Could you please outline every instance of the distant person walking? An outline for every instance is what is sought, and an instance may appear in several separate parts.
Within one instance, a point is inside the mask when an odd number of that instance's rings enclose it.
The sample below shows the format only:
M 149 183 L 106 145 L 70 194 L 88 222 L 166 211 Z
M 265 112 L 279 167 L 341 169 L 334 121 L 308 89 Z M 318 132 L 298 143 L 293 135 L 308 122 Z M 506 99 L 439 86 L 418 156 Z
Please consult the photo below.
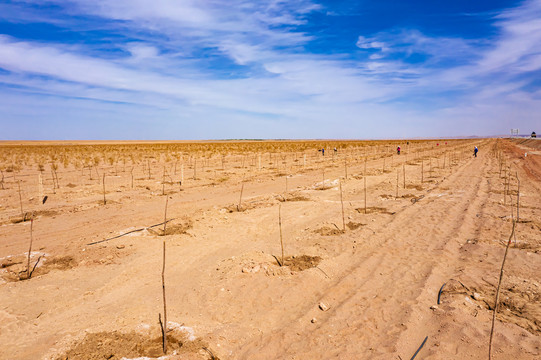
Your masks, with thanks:
M 477 157 L 478 149 L 476 145 L 474 148 L 474 157 Z
M 401 149 L 399 145 L 397 148 L 397 154 L 400 155 L 400 154 Z
M 325 153 L 325 149 L 323 148 L 321 149 L 322 153 L 322 155 L 323 157 Z

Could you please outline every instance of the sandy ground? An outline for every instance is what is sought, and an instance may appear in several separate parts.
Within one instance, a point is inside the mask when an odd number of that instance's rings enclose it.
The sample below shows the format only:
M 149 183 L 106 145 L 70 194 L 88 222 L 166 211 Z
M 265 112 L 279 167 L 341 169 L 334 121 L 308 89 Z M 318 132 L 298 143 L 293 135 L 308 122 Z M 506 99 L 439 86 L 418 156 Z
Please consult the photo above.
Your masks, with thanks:
M 42 194 L 36 195 L 36 167 L 23 168 L 18 174 L 5 173 L 4 189 L 0 190 L 0 359 L 133 359 L 143 357 L 173 359 L 410 359 L 426 338 L 417 359 L 487 359 L 492 312 L 503 257 L 517 214 L 517 196 L 519 192 L 519 218 L 506 261 L 493 340 L 493 359 L 541 359 L 541 143 L 488 139 L 446 145 L 406 158 L 404 154 L 385 158 L 349 159 L 348 171 L 340 158 L 283 171 L 248 171 L 235 167 L 219 180 L 214 169 L 202 170 L 202 178 L 177 185 L 179 175 L 164 188 L 158 170 L 150 181 L 139 173 L 132 189 L 129 174 L 111 175 L 106 181 L 107 203 L 103 204 L 103 184 L 82 172 L 69 177 L 60 174 L 60 188 L 53 191 L 46 180 Z M 162 356 L 158 314 L 163 312 L 162 285 L 162 259 L 164 242 L 166 247 L 165 279 L 169 346 L 168 356 Z M 22 199 L 23 213 L 35 211 L 35 221 L 20 221 L 20 202 L 16 179 L 23 179 Z M 32 236 L 31 268 L 38 262 L 30 279 L 26 279 L 27 255 Z M 164 237 L 162 226 L 148 227 L 163 222 L 166 198 L 168 223 Z M 470 156 L 474 143 L 481 149 L 478 158 Z M 284 267 L 280 242 L 280 221 L 284 253 Z

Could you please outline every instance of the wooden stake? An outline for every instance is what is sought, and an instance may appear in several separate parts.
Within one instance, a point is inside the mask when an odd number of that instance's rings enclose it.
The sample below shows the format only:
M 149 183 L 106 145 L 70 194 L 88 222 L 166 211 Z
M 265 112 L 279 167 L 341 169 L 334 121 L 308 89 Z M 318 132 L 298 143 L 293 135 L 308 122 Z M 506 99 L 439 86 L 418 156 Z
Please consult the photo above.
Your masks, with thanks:
M 405 190 L 406 186 L 406 179 L 405 168 L 405 164 L 403 164 L 403 187 Z
M 22 221 L 25 221 L 23 208 L 22 204 L 22 200 L 20 184 L 20 180 L 17 181 L 18 187 L 18 191 L 20 203 L 20 208 Z
M 131 187 L 133 190 L 134 184 L 133 172 L 134 168 L 133 165 L 130 172 L 131 176 Z
M 56 194 L 56 181 L 55 183 L 54 173 L 52 169 L 51 168 L 51 173 L 53 184 L 53 193 Z
M 163 235 L 167 234 L 166 233 L 167 218 L 167 214 L 168 200 L 169 196 L 166 196 L 166 200 L 164 212 L 164 222 Z
M 344 233 L 346 229 L 345 221 L 344 208 L 343 200 L 342 189 L 341 181 L 339 182 L 340 188 L 340 194 L 341 208 L 342 212 L 343 228 Z
M 41 171 L 38 175 L 38 190 L 39 196 L 38 198 L 39 202 L 42 202 L 43 196 L 43 181 Z
M 399 170 L 397 167 L 397 175 L 396 190 L 396 195 L 395 197 L 397 200 L 398 196 L 399 180 Z
M 502 263 L 496 295 L 495 304 L 493 309 L 493 313 L 491 329 L 489 343 L 489 360 L 493 359 L 492 358 L 492 343 L 495 320 L 496 314 L 498 309 L 500 289 L 504 271 L 504 267 L 510 244 L 515 232 L 515 226 L 516 222 L 513 219 L 512 227 L 512 231 L 507 244 Z
M 367 157 L 365 157 L 364 166 L 364 177 L 366 177 L 367 169 Z
M 162 281 L 163 304 L 164 309 L 164 313 L 163 334 L 163 351 L 165 355 L 167 352 L 167 315 L 166 300 L 165 279 L 164 274 L 165 274 L 166 252 L 166 247 L 165 238 L 163 241 L 163 250 L 162 275 L 161 273 Z M 165 225 L 164 228 L 165 230 Z
M 424 162 L 425 161 L 421 160 L 421 183 L 425 182 L 424 181 Z
M 348 176 L 347 167 L 347 158 L 344 159 L 345 169 L 345 178 L 346 180 Z
M 105 180 L 105 172 L 104 170 L 102 182 L 103 184 L 103 197 L 104 205 L 106 205 L 106 197 Z
M 56 180 L 56 186 L 59 190 L 60 186 L 59 188 L 59 182 L 57 172 L 56 170 L 53 170 L 53 173 Z
M 164 165 L 163 169 L 162 184 L 162 195 L 165 195 L 165 180 L 166 170 Z
M 151 173 L 150 164 L 150 160 L 147 160 L 148 168 L 148 180 L 152 179 L 151 178 Z
M 504 206 L 506 205 L 507 199 L 508 178 L 506 173 L 504 172 L 504 202 Z
M 366 215 L 367 213 L 367 193 L 366 176 L 362 177 L 364 178 L 364 211 Z
M 281 204 L 279 204 L 279 231 L 281 247 L 281 262 L 280 266 L 283 266 L 284 264 L 284 250 L 282 233 L 282 229 L 281 214 Z
M 516 221 L 519 222 L 519 212 L 520 204 L 519 206 L 520 196 L 520 181 L 518 176 L 518 172 L 516 172 L 517 184 L 517 207 L 516 211 L 517 211 L 516 215 L 517 219 Z
M 241 207 L 242 199 L 244 184 L 244 177 L 242 181 L 240 196 L 239 201 L 238 207 L 237 205 L 237 210 L 240 211 Z
M 32 246 L 33 238 L 33 227 L 34 213 L 32 213 L 30 229 L 30 233 L 31 237 L 30 238 L 30 242 L 28 254 L 27 265 L 27 279 L 30 279 L 31 274 L 30 271 L 30 259 Z

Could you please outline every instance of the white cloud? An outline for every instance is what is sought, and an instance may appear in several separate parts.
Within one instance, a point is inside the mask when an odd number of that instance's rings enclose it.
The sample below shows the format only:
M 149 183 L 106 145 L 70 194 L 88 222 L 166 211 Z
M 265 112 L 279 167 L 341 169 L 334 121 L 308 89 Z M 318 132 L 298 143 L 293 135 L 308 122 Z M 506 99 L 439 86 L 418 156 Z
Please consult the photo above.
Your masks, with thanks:
M 385 44 L 384 42 L 378 41 L 374 41 L 373 39 L 369 39 L 363 36 L 359 36 L 357 41 L 356 46 L 362 49 L 378 49 L 382 51 L 387 51 L 388 49 Z
M 61 110 L 64 105 L 79 116 L 85 98 L 104 118 L 128 116 L 143 124 L 147 121 L 161 121 L 180 128 L 179 121 L 194 134 L 200 132 L 202 137 L 219 137 L 220 132 L 238 132 L 237 126 L 254 128 L 254 133 L 244 129 L 243 135 L 230 135 L 225 137 L 283 137 L 275 124 L 287 122 L 290 130 L 307 137 L 321 137 L 321 131 L 329 137 L 357 137 L 351 129 L 365 129 L 364 137 L 385 137 L 387 132 L 381 126 L 395 127 L 400 134 L 424 136 L 442 120 L 448 125 L 460 120 L 466 134 L 470 128 L 459 119 L 477 119 L 471 130 L 481 124 L 489 126 L 488 118 L 496 119 L 507 128 L 504 119 L 515 105 L 533 112 L 520 111 L 525 124 L 533 123 L 535 109 L 540 110 L 539 91 L 526 92 L 521 89 L 528 84 L 523 75 L 541 68 L 540 1 L 530 1 L 513 10 L 506 11 L 494 20 L 501 33 L 491 39 L 471 40 L 449 37 L 432 37 L 413 29 L 397 29 L 368 36 L 359 36 L 356 43 L 359 52 L 366 51 L 369 58 L 354 61 L 345 54 L 328 55 L 308 53 L 303 47 L 315 36 L 297 30 L 297 26 L 306 22 L 306 14 L 323 9 L 310 1 L 185 1 L 71 0 L 66 11 L 77 15 L 88 13 L 106 20 L 101 26 L 125 37 L 128 41 L 115 44 L 122 52 L 107 56 L 90 46 L 24 41 L 0 35 L 0 67 L 9 71 L 0 75 L 0 83 L 10 89 L 0 88 L 0 107 L 9 108 L 9 100 L 20 94 L 18 103 L 26 112 L 44 102 L 34 101 L 40 96 L 49 95 L 43 116 L 53 119 L 56 105 Z M 235 64 L 222 69 L 211 66 L 215 62 L 224 63 L 223 56 Z M 419 62 L 408 62 L 416 54 L 426 57 Z M 17 111 L 12 106 L 6 114 L 16 117 Z M 195 126 L 192 119 L 198 119 L 206 128 Z M 408 130 L 408 123 L 421 124 Z M 454 135 L 461 129 L 450 127 Z M 61 7 L 67 2 L 54 0 Z

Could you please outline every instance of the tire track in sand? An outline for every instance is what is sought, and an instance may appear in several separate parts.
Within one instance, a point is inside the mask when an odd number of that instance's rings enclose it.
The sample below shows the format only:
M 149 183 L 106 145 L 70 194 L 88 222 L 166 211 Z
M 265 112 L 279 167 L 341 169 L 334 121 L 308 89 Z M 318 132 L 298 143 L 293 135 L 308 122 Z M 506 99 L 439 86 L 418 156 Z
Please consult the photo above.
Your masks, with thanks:
M 412 353 L 420 342 L 413 336 L 417 331 L 411 327 L 427 326 L 429 306 L 435 302 L 428 295 L 437 291 L 433 284 L 440 284 L 453 273 L 458 263 L 458 239 L 465 239 L 467 235 L 476 232 L 475 216 L 487 201 L 488 192 L 482 190 L 487 186 L 484 175 L 493 161 L 486 155 L 475 159 L 471 159 L 445 180 L 445 185 L 454 190 L 452 196 L 437 197 L 411 206 L 396 215 L 395 219 L 369 241 L 369 245 L 359 250 L 354 256 L 359 258 L 335 280 L 322 290 L 323 296 L 317 299 L 306 299 L 306 305 L 295 323 L 283 324 L 283 328 L 241 346 L 238 359 L 299 358 L 324 359 L 339 357 L 343 359 L 364 358 L 390 358 L 390 354 L 399 352 Z M 315 307 L 320 300 L 332 306 L 327 312 L 322 312 Z M 315 316 L 319 319 L 311 326 L 306 325 Z M 431 302 L 420 305 L 427 300 Z

